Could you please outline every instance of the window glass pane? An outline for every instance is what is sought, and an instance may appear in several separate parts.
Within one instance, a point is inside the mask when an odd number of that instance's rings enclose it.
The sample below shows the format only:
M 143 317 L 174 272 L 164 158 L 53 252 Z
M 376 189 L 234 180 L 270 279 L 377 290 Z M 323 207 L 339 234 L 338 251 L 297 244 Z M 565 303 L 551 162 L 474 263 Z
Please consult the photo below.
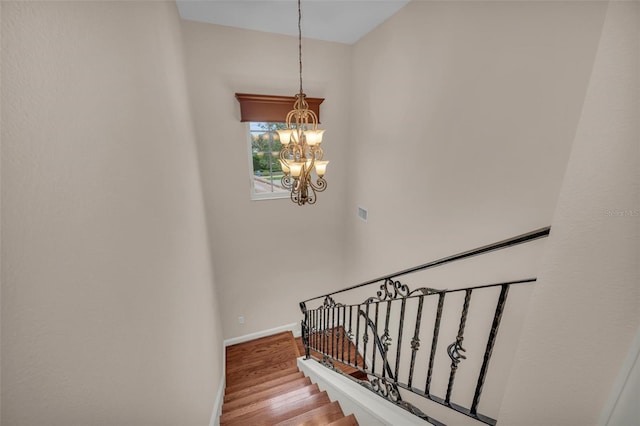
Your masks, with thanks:
M 252 185 L 254 198 L 258 199 L 263 198 L 283 198 L 288 196 L 289 192 L 282 187 L 281 180 L 283 173 L 279 161 L 279 154 L 281 147 L 278 134 L 275 130 L 287 128 L 284 123 L 259 122 L 249 122 L 250 144 L 250 149 L 252 169 Z

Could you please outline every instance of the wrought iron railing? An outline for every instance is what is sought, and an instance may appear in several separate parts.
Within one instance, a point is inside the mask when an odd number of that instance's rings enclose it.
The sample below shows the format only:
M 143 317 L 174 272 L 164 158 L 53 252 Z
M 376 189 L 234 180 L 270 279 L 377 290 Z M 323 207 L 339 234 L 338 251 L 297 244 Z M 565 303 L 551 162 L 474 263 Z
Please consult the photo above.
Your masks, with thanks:
M 444 425 L 407 400 L 402 394 L 407 392 L 442 405 L 489 425 L 496 425 L 496 420 L 478 411 L 484 386 L 510 288 L 534 282 L 534 277 L 449 290 L 421 287 L 412 290 L 397 279 L 402 276 L 539 239 L 549 235 L 550 227 L 538 230 L 441 259 L 344 289 L 303 301 L 300 306 L 304 316 L 302 323 L 302 335 L 306 359 L 313 358 L 338 372 L 337 363 L 345 364 L 366 374 L 366 380 L 349 377 L 372 391 L 434 425 Z M 472 398 L 464 405 L 455 402 L 456 380 L 461 362 L 475 355 L 477 358 L 465 376 L 463 386 L 474 389 Z M 350 303 L 335 302 L 335 295 L 348 292 L 362 294 L 365 286 L 379 284 L 376 296 L 362 298 Z M 446 341 L 446 351 L 442 351 L 443 327 L 448 328 L 453 341 Z M 487 322 L 486 328 L 476 326 L 472 338 L 465 341 L 465 329 Z M 428 354 L 420 352 L 421 338 L 430 342 Z M 469 319 L 472 302 L 472 298 L 480 300 L 474 312 L 473 319 Z M 440 381 L 443 396 L 437 396 L 434 390 L 434 381 Z M 307 306 L 316 300 L 320 305 L 312 309 Z M 356 355 L 352 357 L 350 347 L 355 347 Z M 430 327 L 423 326 L 428 318 Z M 468 373 L 478 371 L 474 377 Z

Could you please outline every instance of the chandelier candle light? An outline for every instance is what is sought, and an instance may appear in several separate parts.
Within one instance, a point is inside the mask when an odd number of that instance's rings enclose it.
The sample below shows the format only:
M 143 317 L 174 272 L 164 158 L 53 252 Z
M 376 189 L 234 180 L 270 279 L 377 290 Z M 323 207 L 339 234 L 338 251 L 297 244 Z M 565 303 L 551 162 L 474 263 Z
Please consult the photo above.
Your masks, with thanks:
M 318 119 L 315 113 L 310 109 L 305 97 L 302 86 L 302 48 L 301 25 L 301 1 L 298 0 L 299 64 L 299 76 L 300 86 L 299 93 L 295 95 L 295 101 L 292 110 L 286 115 L 286 129 L 278 130 L 280 140 L 282 147 L 279 160 L 284 174 L 282 178 L 282 185 L 291 192 L 290 199 L 301 206 L 305 204 L 314 204 L 316 200 L 316 193 L 324 191 L 327 185 L 324 177 L 328 161 L 323 161 L 323 152 L 321 146 L 324 130 L 317 129 Z M 314 169 L 318 179 L 313 182 L 312 173 Z

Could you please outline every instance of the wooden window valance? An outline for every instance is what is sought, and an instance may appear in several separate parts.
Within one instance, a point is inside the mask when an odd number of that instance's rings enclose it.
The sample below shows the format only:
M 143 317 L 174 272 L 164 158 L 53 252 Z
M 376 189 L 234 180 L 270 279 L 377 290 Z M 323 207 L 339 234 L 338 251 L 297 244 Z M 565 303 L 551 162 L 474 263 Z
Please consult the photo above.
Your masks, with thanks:
M 293 109 L 295 97 L 291 96 L 259 95 L 253 94 L 236 93 L 235 95 L 240 104 L 241 112 L 241 122 L 246 122 L 250 121 L 259 122 L 284 122 L 289 111 Z M 307 97 L 306 99 L 310 110 L 314 111 L 318 118 L 318 122 L 320 122 L 320 113 L 319 109 L 320 105 L 324 100 L 324 98 L 313 98 Z

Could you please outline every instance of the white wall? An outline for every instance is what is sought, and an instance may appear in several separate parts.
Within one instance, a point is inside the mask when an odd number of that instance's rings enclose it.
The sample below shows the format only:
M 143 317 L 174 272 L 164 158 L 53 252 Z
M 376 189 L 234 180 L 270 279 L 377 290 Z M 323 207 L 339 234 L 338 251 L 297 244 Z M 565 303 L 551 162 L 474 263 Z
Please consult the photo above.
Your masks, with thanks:
M 182 21 L 185 42 L 189 87 L 198 144 L 216 280 L 220 285 L 225 338 L 231 338 L 299 321 L 303 317 L 297 305 L 300 301 L 329 290 L 343 288 L 343 269 L 344 213 L 347 179 L 346 147 L 349 143 L 350 46 L 334 43 L 303 40 L 304 88 L 308 96 L 326 98 L 321 107 L 322 128 L 327 129 L 324 140 L 325 158 L 330 160 L 326 178 L 329 186 L 313 206 L 297 206 L 287 199 L 260 201 L 250 201 L 248 164 L 247 125 L 240 122 L 240 111 L 235 92 L 292 96 L 298 89 L 297 37 L 282 36 L 221 26 Z M 238 316 L 245 316 L 245 325 L 238 324 Z
M 2 425 L 207 425 L 221 375 L 221 329 L 210 260 L 195 144 L 186 94 L 177 11 L 173 2 L 2 2 Z
M 499 419 L 499 423 L 511 425 L 589 425 L 597 423 L 640 322 L 639 266 L 640 262 L 640 145 L 638 91 L 640 84 L 639 4 L 635 2 L 610 2 L 576 136 L 553 222 L 553 229 L 540 270 L 539 281 L 533 296 Z
M 355 102 L 351 120 L 353 135 L 349 148 L 356 169 L 350 177 L 347 228 L 349 232 L 348 247 L 349 281 L 361 281 L 515 235 L 550 224 L 574 134 L 599 37 L 605 4 L 588 2 L 434 2 L 413 1 L 355 45 L 352 85 Z M 356 215 L 357 204 L 369 208 L 368 224 L 361 222 Z

